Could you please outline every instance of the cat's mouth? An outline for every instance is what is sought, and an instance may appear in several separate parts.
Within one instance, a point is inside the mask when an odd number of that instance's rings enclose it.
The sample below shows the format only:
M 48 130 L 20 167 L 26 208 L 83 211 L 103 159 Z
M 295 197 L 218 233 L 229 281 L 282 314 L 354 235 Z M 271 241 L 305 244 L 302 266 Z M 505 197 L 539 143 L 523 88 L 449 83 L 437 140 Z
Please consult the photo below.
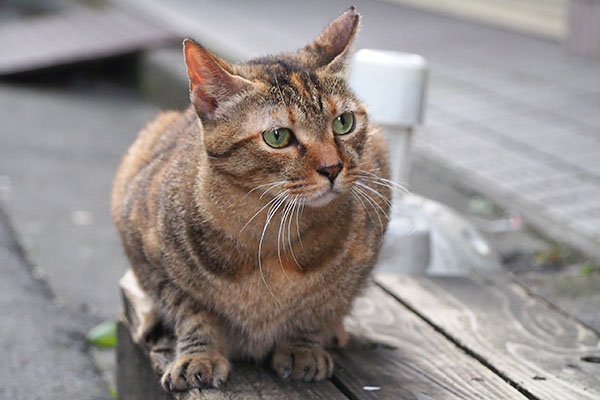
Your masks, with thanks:
M 316 208 L 324 206 L 329 203 L 339 195 L 338 191 L 331 187 L 322 190 L 318 192 L 314 195 L 306 199 L 305 204 L 311 207 L 315 207 Z

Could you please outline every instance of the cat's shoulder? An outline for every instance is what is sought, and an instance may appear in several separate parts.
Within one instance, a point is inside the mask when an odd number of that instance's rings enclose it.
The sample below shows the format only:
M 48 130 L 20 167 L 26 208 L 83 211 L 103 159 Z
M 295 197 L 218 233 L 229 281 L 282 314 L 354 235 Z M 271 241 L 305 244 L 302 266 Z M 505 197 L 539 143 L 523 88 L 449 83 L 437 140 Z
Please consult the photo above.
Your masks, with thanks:
M 179 111 L 173 110 L 160 111 L 150 122 L 148 122 L 145 126 L 138 134 L 138 138 L 151 137 L 161 133 L 173 127 L 176 122 L 182 118 L 183 113 Z

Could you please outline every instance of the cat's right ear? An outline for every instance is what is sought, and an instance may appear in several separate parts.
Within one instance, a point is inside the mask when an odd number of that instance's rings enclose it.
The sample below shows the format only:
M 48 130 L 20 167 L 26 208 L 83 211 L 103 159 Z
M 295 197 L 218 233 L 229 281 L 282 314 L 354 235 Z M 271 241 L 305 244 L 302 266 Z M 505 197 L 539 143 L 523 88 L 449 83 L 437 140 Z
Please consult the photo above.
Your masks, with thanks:
M 313 42 L 298 51 L 297 55 L 309 65 L 333 74 L 344 73 L 347 59 L 350 47 L 358 31 L 360 23 L 360 16 L 356 11 L 355 7 L 354 5 L 329 24 Z
M 201 119 L 205 120 L 209 120 L 213 118 L 220 102 L 224 101 L 234 95 L 252 88 L 253 83 L 243 78 L 232 73 L 232 67 L 226 62 L 190 39 L 185 39 L 183 43 L 184 49 L 185 61 L 190 82 L 190 99 Z

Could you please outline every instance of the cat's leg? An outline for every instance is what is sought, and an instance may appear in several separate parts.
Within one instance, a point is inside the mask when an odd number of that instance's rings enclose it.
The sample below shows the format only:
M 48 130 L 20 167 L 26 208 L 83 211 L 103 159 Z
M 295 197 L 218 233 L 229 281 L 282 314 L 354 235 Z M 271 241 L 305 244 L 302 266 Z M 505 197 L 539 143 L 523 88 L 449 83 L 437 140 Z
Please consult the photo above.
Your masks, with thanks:
M 272 367 L 279 376 L 285 379 L 290 378 L 306 381 L 320 381 L 331 376 L 333 372 L 333 361 L 331 355 L 325 350 L 323 336 L 322 332 L 303 332 L 284 341 L 276 346 L 271 361 Z
M 342 348 L 346 346 L 349 340 L 348 334 L 346 331 L 343 320 L 340 320 L 333 328 L 331 333 L 326 338 L 326 347 L 333 348 Z
M 227 380 L 231 368 L 228 360 L 224 355 L 224 341 L 221 329 L 217 318 L 199 307 L 193 300 L 187 299 L 175 305 L 175 331 L 177 339 L 176 348 L 176 357 L 166 369 L 162 376 L 161 383 L 166 390 L 171 392 L 186 391 L 193 388 L 218 387 Z
M 148 343 L 153 340 L 153 334 L 156 333 L 157 329 L 162 323 L 162 319 L 159 308 L 156 303 L 144 290 L 141 286 L 134 272 L 130 268 L 121 279 L 119 284 L 123 293 L 123 297 L 125 301 L 125 309 L 129 320 L 133 319 L 137 321 L 137 329 L 132 333 L 132 338 L 135 343 Z

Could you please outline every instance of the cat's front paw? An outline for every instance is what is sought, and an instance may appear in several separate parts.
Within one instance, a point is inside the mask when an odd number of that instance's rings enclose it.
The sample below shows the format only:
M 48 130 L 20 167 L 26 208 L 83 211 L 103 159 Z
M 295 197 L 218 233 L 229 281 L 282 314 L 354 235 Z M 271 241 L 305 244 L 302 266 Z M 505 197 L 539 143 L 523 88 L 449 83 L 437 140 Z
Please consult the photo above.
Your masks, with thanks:
M 308 382 L 311 381 L 320 381 L 331 376 L 333 372 L 333 361 L 331 355 L 325 350 L 319 347 L 312 348 L 296 347 L 290 347 L 277 350 L 273 356 L 271 362 L 273 368 L 278 375 L 284 379 L 291 378 Z
M 216 353 L 195 353 L 197 354 L 182 355 L 177 358 L 168 366 L 161 379 L 161 384 L 164 389 L 170 392 L 183 392 L 191 389 L 211 387 L 217 388 L 223 383 L 227 381 L 231 367 L 229 362 L 223 355 Z

